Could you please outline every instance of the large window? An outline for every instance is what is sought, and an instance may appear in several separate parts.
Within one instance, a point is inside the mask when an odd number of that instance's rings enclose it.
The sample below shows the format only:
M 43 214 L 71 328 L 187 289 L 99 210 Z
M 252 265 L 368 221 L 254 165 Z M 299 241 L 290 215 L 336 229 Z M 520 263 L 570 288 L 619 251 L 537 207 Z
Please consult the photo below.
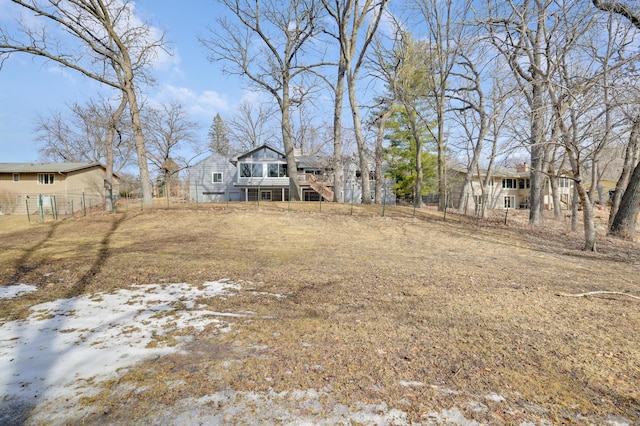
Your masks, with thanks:
M 268 177 L 273 178 L 283 177 L 287 177 L 287 165 L 283 164 L 269 164 L 268 167 Z
M 558 186 L 561 188 L 570 188 L 570 180 L 567 178 L 559 178 L 558 181 Z
M 221 172 L 212 172 L 212 183 L 222 183 L 223 181 L 223 173 Z
M 54 182 L 54 174 L 52 173 L 39 173 L 38 176 L 38 184 L 53 184 Z
M 240 177 L 263 177 L 263 164 L 255 164 L 241 163 L 240 168 Z
M 520 178 L 518 181 L 518 188 L 521 189 L 529 189 L 530 187 L 530 179 L 528 178 Z

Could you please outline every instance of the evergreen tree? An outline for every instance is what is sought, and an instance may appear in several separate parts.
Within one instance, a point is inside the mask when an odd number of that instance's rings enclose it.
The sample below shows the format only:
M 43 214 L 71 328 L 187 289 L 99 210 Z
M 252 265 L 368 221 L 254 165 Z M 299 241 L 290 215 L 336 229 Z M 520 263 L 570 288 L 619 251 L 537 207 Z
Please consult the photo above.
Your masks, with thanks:
M 231 148 L 229 136 L 228 137 L 229 132 L 226 124 L 218 112 L 215 116 L 208 132 L 209 143 L 209 147 L 211 151 L 228 157 L 231 153 Z
M 387 132 L 386 139 L 390 142 L 385 153 L 388 164 L 387 176 L 395 180 L 394 193 L 400 197 L 405 196 L 414 197 L 417 176 L 416 169 L 416 140 L 410 125 L 408 114 L 403 106 L 397 106 L 386 124 Z M 420 126 L 417 130 L 423 145 L 421 154 L 422 170 L 422 178 L 421 195 L 425 195 L 437 190 L 437 157 L 434 153 L 435 143 L 430 131 L 426 126 Z

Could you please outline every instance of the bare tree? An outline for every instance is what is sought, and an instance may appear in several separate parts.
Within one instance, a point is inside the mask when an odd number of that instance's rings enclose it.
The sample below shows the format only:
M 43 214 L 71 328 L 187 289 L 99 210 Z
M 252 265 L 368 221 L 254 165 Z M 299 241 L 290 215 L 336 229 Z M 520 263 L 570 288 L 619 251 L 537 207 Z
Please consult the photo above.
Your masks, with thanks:
M 189 166 L 190 160 L 180 155 L 179 151 L 186 143 L 195 142 L 193 131 L 198 127 L 196 123 L 191 121 L 181 105 L 176 103 L 172 103 L 167 105 L 163 105 L 158 108 L 150 108 L 143 111 L 144 123 L 144 129 L 147 135 L 149 159 L 161 176 L 161 182 L 166 188 L 167 197 L 169 196 L 170 182 L 174 175 Z
M 117 173 L 124 167 L 130 164 L 134 149 L 129 128 L 126 123 L 121 120 L 119 108 L 114 107 L 109 99 L 89 100 L 83 104 L 77 103 L 69 105 L 65 111 L 56 110 L 51 112 L 48 116 L 38 116 L 35 129 L 35 138 L 40 144 L 39 151 L 42 159 L 53 161 L 99 163 L 106 164 L 110 144 L 115 152 L 112 170 Z
M 111 188 L 114 172 L 118 173 L 121 169 L 130 164 L 134 150 L 129 129 L 121 118 L 127 104 L 126 98 L 121 97 L 116 108 L 109 99 L 90 100 L 84 105 L 74 104 L 69 107 L 70 116 L 64 115 L 60 112 L 55 112 L 49 117 L 39 117 L 36 127 L 36 139 L 43 144 L 40 149 L 41 156 L 47 159 L 75 162 L 91 162 L 104 163 L 106 171 L 105 206 L 108 211 L 113 210 Z
M 128 103 L 137 155 L 144 205 L 152 205 L 152 188 L 148 170 L 146 150 L 136 92 L 141 84 L 150 81 L 147 72 L 150 64 L 164 45 L 163 35 L 157 36 L 150 25 L 136 20 L 131 2 L 127 0 L 76 0 L 67 2 L 38 0 L 9 0 L 25 11 L 34 13 L 33 19 L 41 26 L 33 26 L 23 19 L 18 22 L 16 31 L 12 32 L 5 28 L 0 28 L 0 57 L 5 58 L 14 53 L 25 53 L 47 59 L 79 72 L 89 78 L 119 90 Z
M 223 63 L 225 73 L 243 76 L 255 87 L 272 95 L 278 105 L 281 115 L 281 126 L 282 138 L 290 181 L 290 198 L 296 200 L 300 200 L 301 195 L 297 172 L 291 126 L 291 118 L 292 86 L 304 87 L 304 76 L 312 69 L 325 64 L 320 61 L 305 62 L 311 55 L 305 56 L 314 46 L 315 38 L 323 28 L 319 25 L 320 9 L 319 4 L 312 0 L 273 1 L 221 0 L 220 2 L 233 16 L 235 23 L 226 18 L 217 18 L 217 28 L 211 30 L 211 38 L 200 40 L 210 54 L 209 60 Z
M 635 232 L 635 226 L 636 218 L 640 211 L 640 162 L 635 167 L 630 177 L 624 193 L 620 199 L 620 203 L 618 208 L 610 222 L 609 234 L 623 238 L 633 240 Z M 628 19 L 630 23 L 638 29 L 640 29 L 640 15 L 630 6 L 618 1 L 605 2 L 601 0 L 592 0 L 596 8 L 608 12 L 618 14 Z
M 463 52 L 459 52 L 458 58 L 459 70 L 451 73 L 459 79 L 459 86 L 451 88 L 450 98 L 453 103 L 451 109 L 459 115 L 469 146 L 469 154 L 468 164 L 458 200 L 458 210 L 462 212 L 466 211 L 468 199 L 473 190 L 471 183 L 475 175 L 479 176 L 481 183 L 481 200 L 486 201 L 485 194 L 487 187 L 482 184 L 483 178 L 480 174 L 480 162 L 486 141 L 493 129 L 497 129 L 496 122 L 506 108 L 507 98 L 511 92 L 505 82 L 506 78 L 498 81 L 501 77 L 495 67 L 489 67 L 489 73 L 484 72 L 478 66 L 490 65 L 485 62 L 477 60 L 482 58 L 480 51 L 476 51 L 477 55 L 473 57 Z M 497 137 L 494 136 L 492 150 L 494 154 L 497 147 Z M 486 202 L 482 202 L 483 209 L 480 213 L 484 217 Z M 487 167 L 485 174 L 490 175 L 491 169 Z M 490 97 L 485 94 L 487 88 L 490 92 Z M 489 78 L 487 74 L 494 74 L 494 78 Z M 490 165 L 493 165 L 493 158 L 490 158 Z
M 347 89 L 359 158 L 359 166 L 362 178 L 362 204 L 371 204 L 368 157 L 362 126 L 362 121 L 356 87 L 366 53 L 377 31 L 380 21 L 386 10 L 387 0 L 322 0 L 326 10 L 336 25 L 336 31 L 332 35 L 338 41 L 339 47 L 338 73 L 335 88 L 334 121 L 334 181 L 335 201 L 344 202 L 344 180 L 342 158 L 342 139 L 341 135 L 342 125 L 341 121 L 344 92 L 344 82 L 346 77 Z M 368 21 L 364 34 L 360 36 L 362 30 Z
M 544 162 L 547 145 L 545 141 L 545 121 L 547 110 L 544 96 L 547 79 L 553 72 L 553 63 L 546 60 L 545 53 L 555 35 L 553 28 L 546 28 L 554 20 L 548 19 L 552 16 L 551 8 L 554 4 L 541 0 L 523 0 L 516 2 L 501 3 L 488 1 L 488 16 L 485 22 L 492 43 L 504 57 L 509 65 L 527 102 L 530 126 L 528 143 L 531 157 L 531 169 L 530 210 L 529 225 L 540 226 L 543 222 L 543 193 L 546 171 Z M 505 10 L 501 8 L 504 4 Z
M 273 116 L 275 111 L 272 104 L 263 102 L 257 103 L 244 100 L 240 103 L 236 113 L 228 122 L 228 126 L 231 134 L 232 144 L 235 149 L 241 151 L 246 151 L 271 141 L 275 139 L 275 133 L 269 125 L 270 120 Z
M 441 211 L 445 209 L 447 184 L 446 179 L 446 142 L 447 92 L 455 65 L 462 50 L 467 44 L 462 40 L 468 27 L 465 22 L 472 3 L 452 0 L 415 0 L 415 7 L 421 19 L 425 21 L 431 52 L 431 68 L 429 92 L 434 104 L 436 123 L 435 128 L 429 127 L 437 146 L 438 168 L 438 206 Z

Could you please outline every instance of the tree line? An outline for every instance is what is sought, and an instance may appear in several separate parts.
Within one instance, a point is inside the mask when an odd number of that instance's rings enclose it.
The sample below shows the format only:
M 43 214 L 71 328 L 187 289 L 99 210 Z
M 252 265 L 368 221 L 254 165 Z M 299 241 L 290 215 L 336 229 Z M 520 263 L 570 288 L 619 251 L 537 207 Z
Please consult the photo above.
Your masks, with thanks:
M 594 205 L 609 203 L 609 197 L 601 192 L 600 180 L 616 159 L 621 162 L 617 185 L 611 200 L 609 234 L 633 240 L 640 199 L 638 69 L 637 39 L 640 28 L 637 12 L 626 3 L 578 0 L 532 0 L 468 2 L 453 0 L 415 0 L 392 5 L 386 0 L 215 0 L 225 12 L 213 18 L 208 33 L 198 40 L 209 60 L 220 65 L 222 72 L 240 77 L 249 88 L 265 94 L 270 102 L 240 105 L 237 115 L 228 121 L 216 113 L 209 132 L 210 149 L 222 153 L 276 140 L 286 154 L 293 197 L 299 196 L 294 149 L 304 147 L 309 154 L 324 149 L 333 159 L 335 201 L 344 202 L 344 163 L 352 149 L 362 177 L 363 203 L 382 202 L 383 160 L 396 182 L 395 193 L 409 195 L 420 208 L 423 193 L 436 192 L 442 210 L 451 187 L 448 169 L 456 166 L 464 175 L 456 205 L 461 211 L 470 195 L 486 196 L 495 168 L 521 157 L 530 164 L 530 226 L 544 225 L 544 190 L 548 181 L 553 191 L 555 218 L 561 217 L 557 182 L 562 174 L 574 182 L 573 227 L 577 228 L 577 209 L 582 208 L 586 250 L 596 250 Z M 29 21 L 16 14 L 18 25 L 0 28 L 0 64 L 12 54 L 32 54 L 74 70 L 114 90 L 114 100 L 101 99 L 70 106 L 71 116 L 56 115 L 38 119 L 38 136 L 46 153 L 64 158 L 103 157 L 110 173 L 136 156 L 144 205 L 152 204 L 149 163 L 168 177 L 181 167 L 173 156 L 176 144 L 194 139 L 190 120 L 178 104 L 147 108 L 138 101 L 152 80 L 151 62 L 166 47 L 165 34 L 154 32 L 151 23 L 135 20 L 131 0 L 77 0 L 66 2 L 38 0 L 10 0 L 19 10 L 33 14 Z M 480 195 L 471 183 L 480 180 Z M 277 132 L 267 124 L 277 119 Z M 93 142 L 103 140 L 102 152 Z M 371 192 L 369 176 L 377 183 Z

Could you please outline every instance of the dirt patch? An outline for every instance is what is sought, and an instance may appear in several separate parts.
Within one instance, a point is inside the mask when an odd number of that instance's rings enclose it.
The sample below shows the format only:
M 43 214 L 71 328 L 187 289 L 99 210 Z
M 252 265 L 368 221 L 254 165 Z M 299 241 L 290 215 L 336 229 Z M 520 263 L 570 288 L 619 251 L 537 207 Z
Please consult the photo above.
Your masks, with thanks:
M 5 285 L 20 283 L 37 285 L 38 291 L 0 303 L 1 323 L 27 317 L 35 304 L 73 295 L 82 282 L 82 294 L 117 291 L 138 284 L 181 282 L 199 286 L 208 281 L 229 277 L 243 289 L 232 297 L 202 297 L 196 302 L 210 311 L 249 315 L 225 319 L 234 325 L 229 333 L 217 333 L 214 325 L 190 334 L 191 341 L 181 351 L 141 363 L 101 385 L 101 391 L 81 401 L 91 408 L 85 420 L 96 423 L 151 422 L 160 424 L 198 419 L 237 424 L 258 424 L 299 421 L 381 424 L 459 424 L 594 423 L 630 424 L 640 419 L 640 341 L 635 331 L 640 325 L 638 302 L 618 297 L 567 299 L 556 294 L 603 290 L 620 291 L 640 295 L 640 255 L 637 245 L 601 237 L 600 254 L 583 253 L 580 235 L 571 234 L 563 225 L 534 230 L 497 221 L 480 223 L 452 216 L 444 223 L 439 213 L 396 208 L 382 217 L 378 208 L 358 207 L 352 216 L 348 206 L 323 206 L 321 211 L 289 211 L 284 203 L 256 211 L 243 206 L 160 209 L 101 215 L 35 226 L 1 235 L 8 248 L 0 259 L 0 281 Z

